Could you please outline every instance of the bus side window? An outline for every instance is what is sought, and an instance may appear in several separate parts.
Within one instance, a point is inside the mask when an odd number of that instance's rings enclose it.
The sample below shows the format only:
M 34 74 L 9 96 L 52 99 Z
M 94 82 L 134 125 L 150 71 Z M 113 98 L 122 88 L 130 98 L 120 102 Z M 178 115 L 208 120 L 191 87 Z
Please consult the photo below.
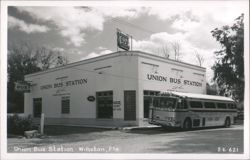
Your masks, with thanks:
M 206 108 L 216 108 L 215 103 L 211 102 L 204 102 L 205 109 Z
M 166 97 L 165 96 L 164 101 L 165 108 L 168 108 L 168 98 Z
M 233 109 L 237 109 L 235 102 L 233 105 Z
M 237 108 L 235 103 L 229 103 L 228 106 L 229 109 L 236 109 Z
M 234 109 L 233 104 L 232 103 L 228 103 L 228 108 L 230 109 Z
M 217 108 L 222 109 L 227 109 L 227 105 L 224 103 L 217 103 Z
M 153 106 L 157 108 L 159 108 L 160 107 L 159 102 L 159 98 L 157 97 L 156 96 L 153 100 Z
M 160 108 L 165 108 L 165 99 L 166 98 L 162 97 L 160 99 Z
M 188 107 L 187 100 L 183 100 L 184 103 L 183 106 L 184 109 L 188 109 Z
M 173 105 L 172 101 L 168 101 L 167 104 L 167 108 L 168 108 L 172 109 L 173 107 Z
M 177 106 L 178 109 L 183 109 L 183 100 L 179 99 L 181 101 L 178 101 Z
M 203 108 L 202 102 L 200 101 L 190 101 L 189 104 L 190 102 L 190 107 L 193 108 Z

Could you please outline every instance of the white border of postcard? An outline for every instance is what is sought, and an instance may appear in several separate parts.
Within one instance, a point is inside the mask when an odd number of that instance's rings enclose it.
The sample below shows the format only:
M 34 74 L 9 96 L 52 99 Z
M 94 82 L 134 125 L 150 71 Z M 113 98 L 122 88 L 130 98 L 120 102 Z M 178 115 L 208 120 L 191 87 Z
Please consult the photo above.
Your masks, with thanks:
M 8 6 L 77 6 L 81 5 L 88 6 L 110 6 L 111 3 L 113 7 L 114 6 L 150 6 L 152 7 L 161 5 L 165 5 L 165 3 L 184 3 L 184 1 L 158 1 L 152 2 L 154 1 L 109 1 L 111 2 L 103 1 L 13 1 L 9 0 L 9 1 L 3 0 L 5 1 L 1 1 L 1 57 L 0 61 L 1 67 L 1 86 L 1 102 L 0 112 L 1 124 L 0 122 L 1 145 L 0 149 L 1 151 L 1 155 L 0 159 L 66 159 L 249 159 L 249 92 L 249 7 L 249 1 L 245 0 L 239 1 L 245 4 L 245 8 L 241 8 L 244 10 L 245 39 L 244 43 L 245 57 L 245 61 L 244 65 L 245 69 L 245 99 L 244 103 L 245 107 L 244 134 L 244 154 L 151 154 L 147 153 L 141 154 L 100 154 L 78 153 L 11 153 L 7 153 L 7 135 L 6 131 L 7 107 L 7 43 L 7 10 Z M 235 1 L 230 1 L 226 0 L 222 1 L 208 1 L 185 1 L 191 4 L 199 5 L 201 3 L 224 3 L 229 2 L 233 3 Z

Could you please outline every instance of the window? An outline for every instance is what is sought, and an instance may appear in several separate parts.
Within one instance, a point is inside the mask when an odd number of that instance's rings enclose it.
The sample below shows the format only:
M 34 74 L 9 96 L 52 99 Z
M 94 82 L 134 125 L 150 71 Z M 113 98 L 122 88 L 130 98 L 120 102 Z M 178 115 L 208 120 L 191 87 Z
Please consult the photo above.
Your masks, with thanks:
M 66 97 L 62 97 L 61 102 L 61 113 L 64 114 L 69 114 L 70 112 L 70 97 L 68 96 Z
M 179 109 L 187 109 L 188 108 L 187 101 L 183 99 L 178 99 L 182 101 L 177 103 L 178 104 L 177 107 Z
M 135 121 L 136 119 L 136 91 L 134 90 L 125 90 L 124 93 L 124 120 L 127 121 Z
M 154 97 L 153 100 L 153 107 L 159 108 L 160 106 L 160 98 L 158 97 Z
M 229 103 L 228 106 L 229 109 L 236 109 L 236 108 L 235 104 L 231 103 Z
M 41 117 L 42 109 L 42 98 L 34 98 L 33 101 L 33 115 L 36 119 L 37 118 Z
M 170 109 L 174 109 L 175 108 L 176 100 L 175 98 L 165 98 L 165 107 Z
M 144 89 L 144 95 L 149 95 L 149 91 L 145 91 Z
M 233 109 L 237 109 L 236 104 L 231 104 L 233 105 Z
M 160 107 L 163 108 L 167 108 L 167 99 L 163 97 L 161 97 L 160 100 Z
M 169 109 L 173 109 L 175 108 L 176 100 L 175 98 L 159 97 L 155 97 L 153 100 L 153 106 L 158 108 L 167 109 L 165 108 Z
M 184 109 L 187 109 L 188 107 L 187 100 L 184 100 Z
M 110 119 L 114 118 L 113 117 L 113 91 L 104 91 L 102 92 L 97 92 L 97 118 Z
M 227 107 L 225 103 L 217 103 L 217 108 L 222 109 L 226 109 Z
M 216 108 L 215 103 L 211 102 L 205 102 L 204 104 L 205 108 Z
M 152 98 L 147 96 L 144 96 L 144 118 L 149 118 L 149 110 L 150 106 L 152 103 Z
M 228 107 L 229 109 L 233 109 L 233 104 L 230 104 L 229 102 Z
M 144 91 L 144 96 L 155 96 L 159 94 L 161 92 L 157 91 L 145 90 Z
M 190 101 L 190 104 L 191 108 L 202 108 L 202 103 L 199 101 Z

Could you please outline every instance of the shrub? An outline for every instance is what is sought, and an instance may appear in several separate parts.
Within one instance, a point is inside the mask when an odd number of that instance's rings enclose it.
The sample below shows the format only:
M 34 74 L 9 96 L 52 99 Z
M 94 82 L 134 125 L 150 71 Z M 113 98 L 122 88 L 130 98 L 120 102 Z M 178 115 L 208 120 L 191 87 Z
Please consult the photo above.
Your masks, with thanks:
M 30 115 L 26 117 L 21 117 L 16 114 L 12 115 L 14 116 L 8 116 L 7 121 L 7 132 L 11 134 L 19 134 L 23 135 L 25 131 L 33 129 L 33 128 L 32 124 L 33 120 L 31 116 L 32 115 Z

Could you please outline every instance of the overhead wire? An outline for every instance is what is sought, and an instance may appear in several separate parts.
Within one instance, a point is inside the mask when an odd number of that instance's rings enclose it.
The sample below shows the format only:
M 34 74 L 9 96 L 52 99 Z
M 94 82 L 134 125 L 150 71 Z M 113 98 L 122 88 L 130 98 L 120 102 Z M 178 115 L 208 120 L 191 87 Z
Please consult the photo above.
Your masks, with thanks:
M 145 33 L 150 36 L 151 35 L 156 33 L 157 32 L 148 29 L 144 27 L 139 26 L 134 24 L 120 19 L 116 17 L 111 17 L 107 19 L 114 22 L 112 28 L 116 29 L 120 27 L 117 26 L 122 25 L 124 25 L 137 30 L 144 34 L 145 36 Z M 112 36 L 116 37 L 115 36 L 114 34 L 110 34 L 109 38 L 106 39 L 108 42 L 109 43 L 114 40 L 112 37 Z M 133 39 L 135 39 L 135 35 L 133 35 Z M 131 36 L 132 37 L 131 33 L 129 33 Z M 116 32 L 115 30 L 114 33 Z M 137 33 L 138 35 L 138 32 Z M 118 48 L 117 49 L 118 51 Z
M 120 23 L 123 23 L 121 24 L 126 25 L 134 28 L 146 33 L 150 35 L 156 33 L 156 32 L 145 28 L 134 24 L 129 22 L 124 21 L 118 18 L 110 18 L 110 20 Z

